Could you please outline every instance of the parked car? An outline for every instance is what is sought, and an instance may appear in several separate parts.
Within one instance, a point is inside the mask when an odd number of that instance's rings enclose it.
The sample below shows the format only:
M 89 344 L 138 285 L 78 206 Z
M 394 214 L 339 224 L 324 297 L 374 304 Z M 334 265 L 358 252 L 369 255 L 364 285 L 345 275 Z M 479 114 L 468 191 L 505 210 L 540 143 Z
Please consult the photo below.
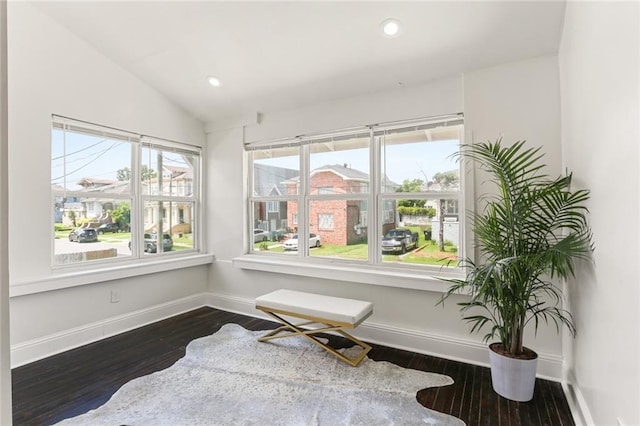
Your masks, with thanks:
M 120 228 L 118 224 L 116 223 L 105 223 L 101 225 L 96 230 L 98 234 L 111 233 L 115 233 L 120 232 Z
M 412 248 L 417 248 L 418 242 L 419 234 L 413 232 L 409 229 L 403 229 L 400 228 L 396 229 L 392 229 L 385 234 L 382 241 L 382 253 L 394 253 L 392 252 L 406 253 L 407 249 Z
M 157 243 L 158 235 L 155 233 L 144 233 L 144 251 L 150 253 L 157 253 Z M 163 251 L 171 251 L 173 246 L 173 241 L 170 235 L 165 233 L 163 236 Z
M 294 234 L 292 237 L 284 242 L 284 251 L 293 250 L 298 250 L 298 234 Z M 309 236 L 309 247 L 320 247 L 321 245 L 320 237 L 318 235 L 311 233 Z
M 269 241 L 270 237 L 270 236 L 269 232 L 261 229 L 254 229 L 254 243 L 266 241 Z
M 69 241 L 76 241 L 80 243 L 87 242 L 97 242 L 98 238 L 96 230 L 91 228 L 78 228 L 74 230 L 69 234 Z

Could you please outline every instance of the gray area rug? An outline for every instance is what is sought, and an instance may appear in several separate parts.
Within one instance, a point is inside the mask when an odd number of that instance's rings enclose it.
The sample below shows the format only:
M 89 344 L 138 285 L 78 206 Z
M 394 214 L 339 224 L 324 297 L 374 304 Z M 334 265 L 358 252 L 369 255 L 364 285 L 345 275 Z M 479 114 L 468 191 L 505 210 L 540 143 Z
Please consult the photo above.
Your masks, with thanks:
M 452 379 L 443 375 L 402 368 L 387 362 L 376 362 L 366 358 L 355 369 L 300 336 L 262 343 L 256 340 L 263 332 L 249 331 L 236 324 L 226 324 L 215 334 L 192 341 L 188 346 L 185 356 L 168 369 L 135 379 L 121 387 L 105 405 L 80 416 L 62 421 L 60 425 L 278 425 L 463 425 L 462 421 L 454 417 L 424 408 L 416 400 L 416 391 L 425 388 L 453 384 Z

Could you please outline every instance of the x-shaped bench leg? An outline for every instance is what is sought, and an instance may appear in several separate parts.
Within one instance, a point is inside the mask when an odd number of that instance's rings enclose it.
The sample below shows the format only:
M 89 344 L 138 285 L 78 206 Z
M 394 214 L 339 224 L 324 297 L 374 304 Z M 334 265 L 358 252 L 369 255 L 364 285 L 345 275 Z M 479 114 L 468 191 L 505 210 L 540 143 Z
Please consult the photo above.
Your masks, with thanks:
M 258 339 L 262 342 L 273 339 L 290 337 L 300 335 L 306 338 L 342 360 L 353 366 L 357 366 L 372 348 L 370 346 L 344 331 L 344 326 L 320 321 L 310 321 L 298 324 L 293 324 L 282 317 L 268 310 L 260 309 L 284 325 L 266 334 Z M 351 358 L 338 351 L 319 340 L 313 335 L 330 331 L 335 331 L 354 343 L 363 348 L 355 357 Z M 300 327 L 311 324 L 321 324 L 326 326 L 318 329 L 304 329 Z

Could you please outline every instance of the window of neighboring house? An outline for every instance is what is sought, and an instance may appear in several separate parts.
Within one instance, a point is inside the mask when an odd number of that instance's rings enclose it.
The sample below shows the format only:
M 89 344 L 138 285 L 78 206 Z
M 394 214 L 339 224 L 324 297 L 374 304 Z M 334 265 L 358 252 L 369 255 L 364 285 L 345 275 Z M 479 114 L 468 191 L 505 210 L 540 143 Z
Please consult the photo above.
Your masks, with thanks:
M 357 225 L 361 227 L 366 227 L 367 225 L 367 211 L 365 210 L 360 212 L 360 221 Z
M 277 201 L 286 202 L 288 223 L 293 233 L 299 233 L 299 242 L 316 233 L 322 242 L 319 248 L 301 245 L 298 249 L 284 252 L 277 247 L 269 247 L 268 254 L 318 258 L 384 265 L 432 266 L 436 268 L 456 266 L 462 254 L 462 220 L 452 224 L 451 215 L 457 213 L 463 190 L 459 163 L 451 156 L 459 150 L 463 132 L 462 116 L 456 115 L 438 119 L 428 119 L 377 125 L 355 130 L 297 138 L 293 140 L 246 144 L 253 175 L 250 200 L 253 224 L 262 219 L 257 203 L 270 197 L 259 194 L 277 181 L 283 186 Z M 407 230 L 407 239 L 398 242 L 384 236 L 390 231 L 399 228 Z
M 270 213 L 275 213 L 279 212 L 279 206 L 280 202 L 278 201 L 268 201 L 267 204 L 267 211 Z
M 318 229 L 323 230 L 334 230 L 334 215 L 332 214 L 319 214 L 318 217 Z
M 456 216 L 459 214 L 458 203 L 459 205 L 458 200 L 453 199 L 455 200 L 445 200 L 445 209 L 446 215 L 451 216 Z
M 199 202 L 197 190 L 185 195 L 182 189 L 187 181 L 194 188 L 198 188 L 200 153 L 199 148 L 60 117 L 54 116 L 52 127 L 51 183 L 54 212 L 54 266 L 102 263 L 157 255 L 196 252 L 196 239 Z M 84 229 L 95 230 L 95 237 L 88 232 Z

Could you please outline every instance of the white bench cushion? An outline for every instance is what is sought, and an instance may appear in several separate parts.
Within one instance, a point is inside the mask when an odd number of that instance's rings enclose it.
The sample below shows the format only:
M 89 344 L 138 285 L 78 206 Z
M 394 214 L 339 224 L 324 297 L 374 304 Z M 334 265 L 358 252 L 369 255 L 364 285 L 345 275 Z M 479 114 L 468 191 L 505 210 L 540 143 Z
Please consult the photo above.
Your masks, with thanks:
M 370 315 L 373 309 L 373 304 L 369 302 L 344 298 L 321 295 L 290 290 L 282 289 L 256 298 L 256 307 L 261 307 L 269 309 L 276 309 L 282 311 L 313 317 L 325 319 L 330 321 L 351 324 L 356 326 Z

